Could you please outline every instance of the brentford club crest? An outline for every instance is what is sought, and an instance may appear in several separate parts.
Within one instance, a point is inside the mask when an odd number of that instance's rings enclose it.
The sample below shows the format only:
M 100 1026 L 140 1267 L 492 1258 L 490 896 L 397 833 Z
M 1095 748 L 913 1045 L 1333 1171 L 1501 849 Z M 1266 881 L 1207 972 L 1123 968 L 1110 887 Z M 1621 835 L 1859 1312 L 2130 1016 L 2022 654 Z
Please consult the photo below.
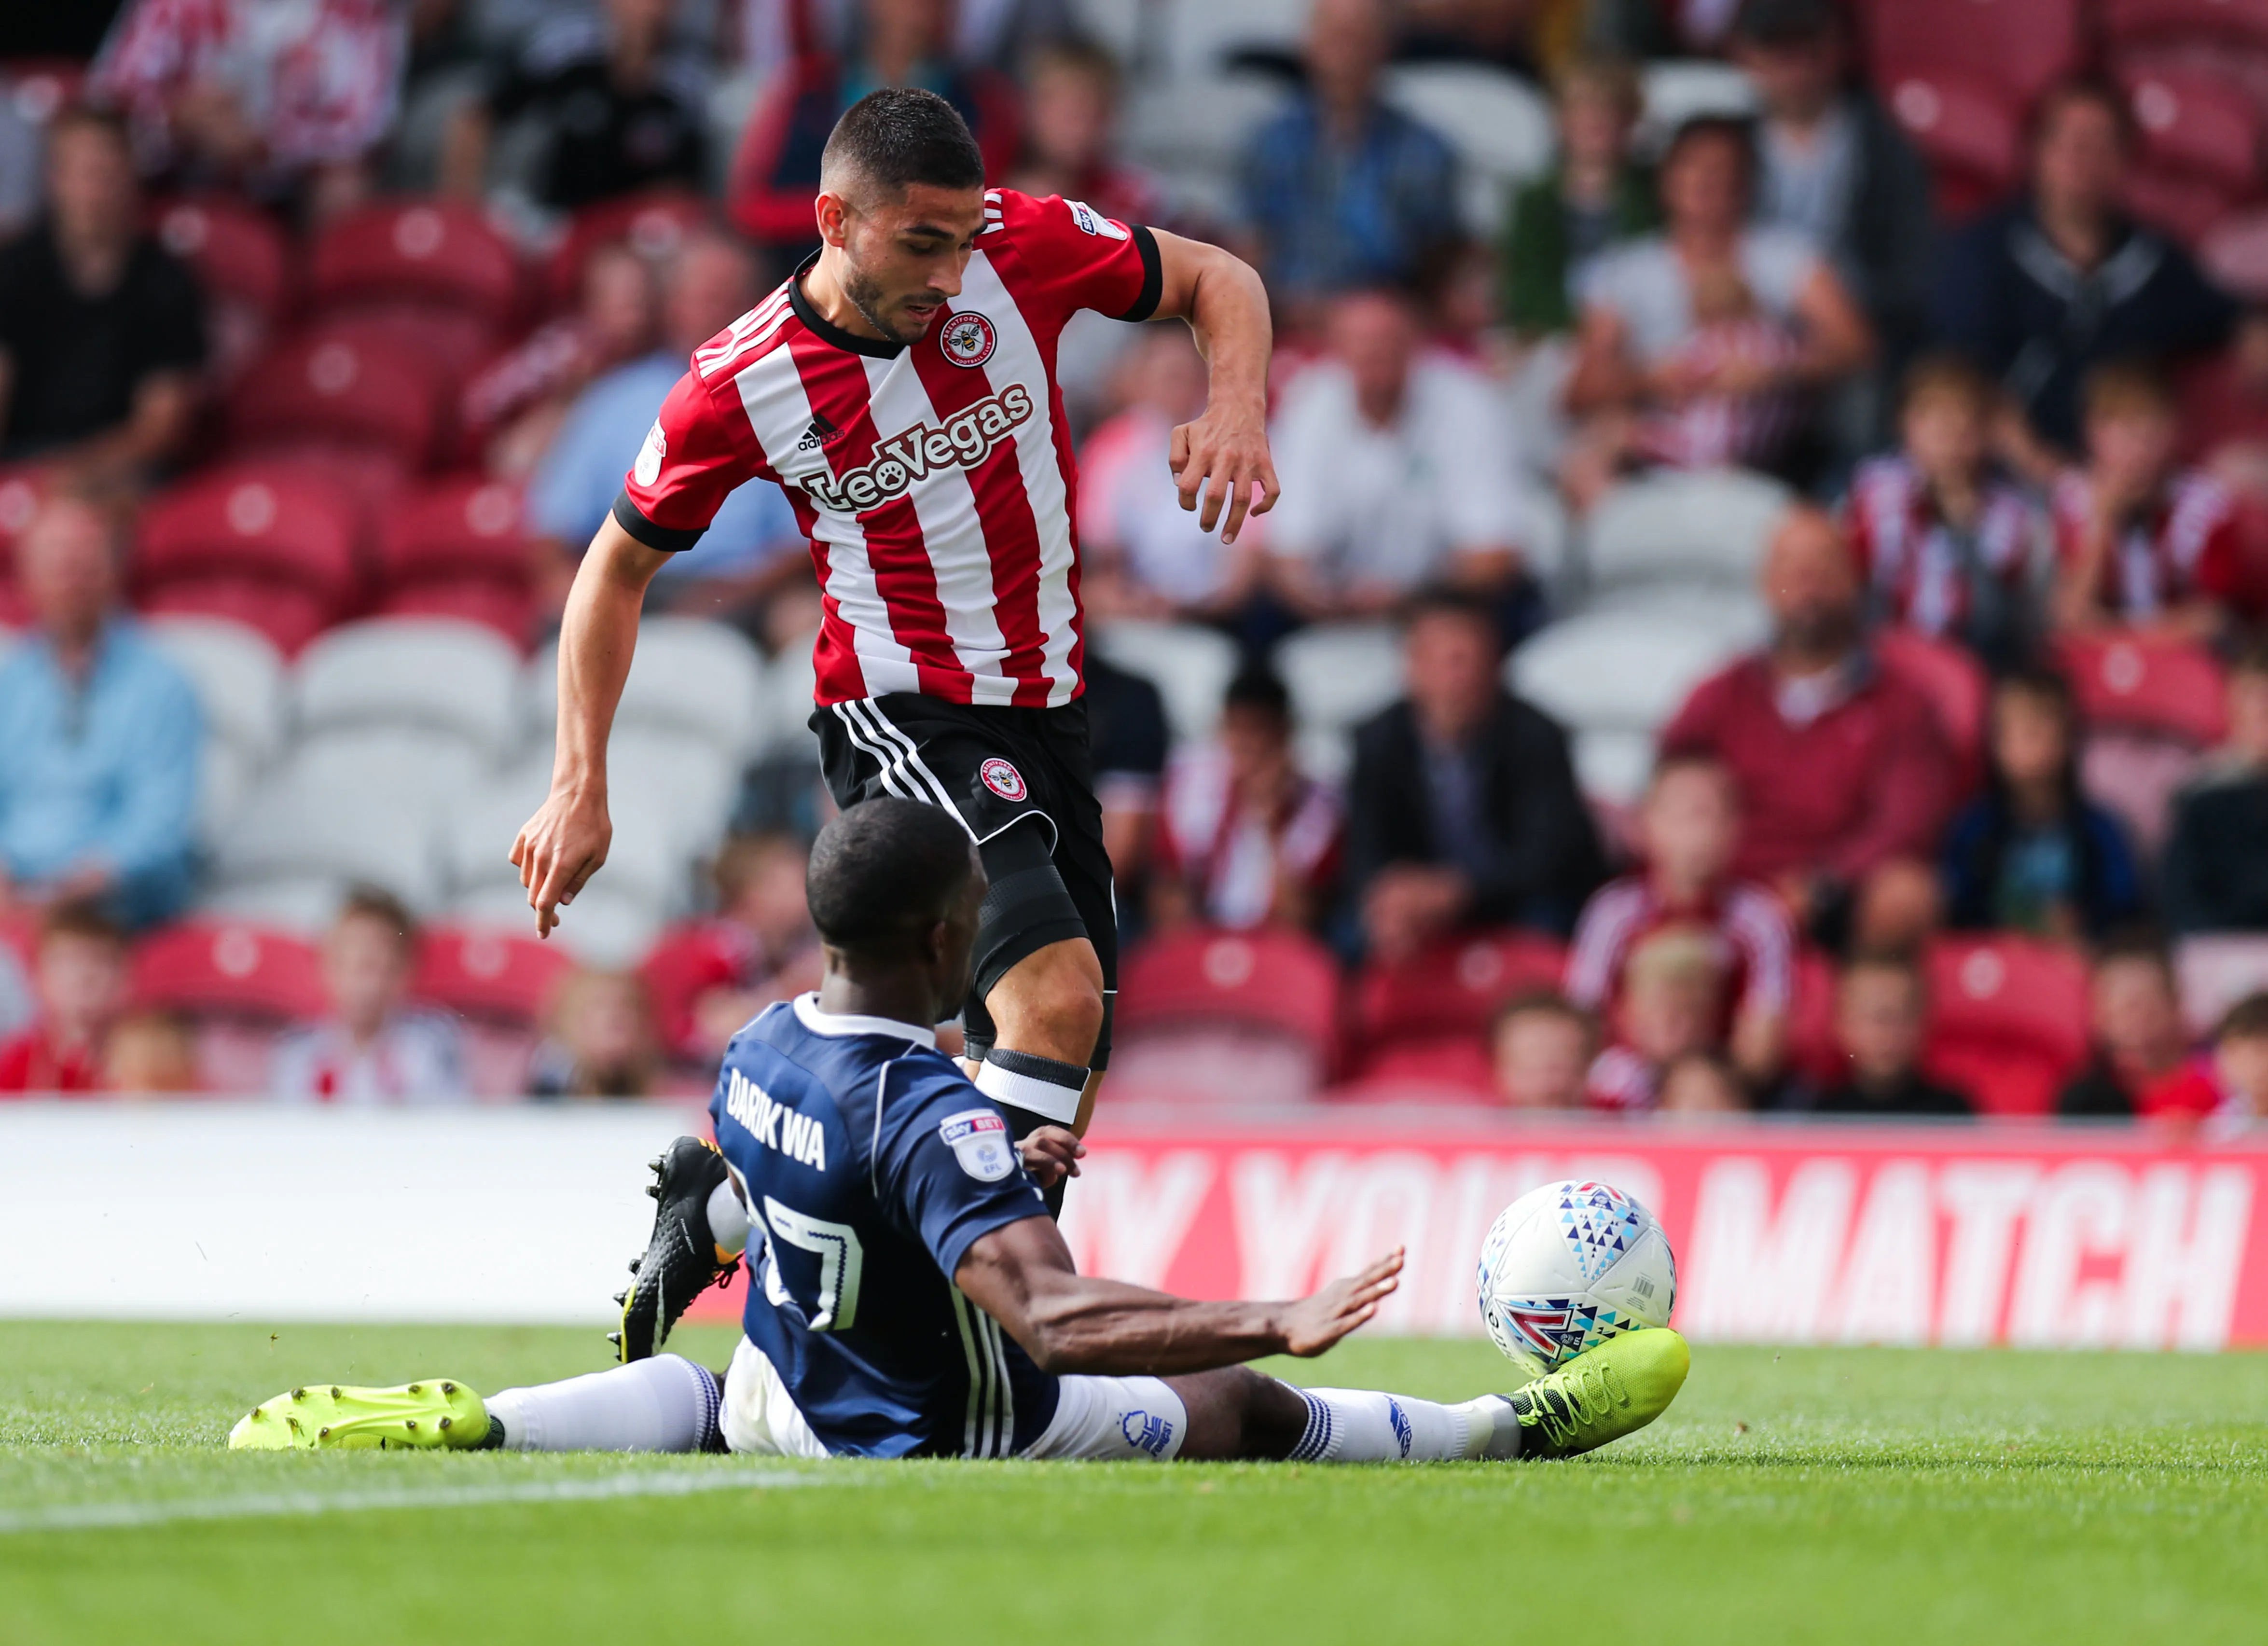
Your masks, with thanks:
M 1026 799 L 1028 792 L 1025 783 L 1017 768 L 1004 758 L 993 757 L 983 761 L 979 769 L 980 779 L 993 793 L 1008 801 L 1020 803 Z
M 972 311 L 961 311 L 949 315 L 939 337 L 940 348 L 946 357 L 957 365 L 969 369 L 983 365 L 994 353 L 997 341 L 993 325 L 984 315 Z

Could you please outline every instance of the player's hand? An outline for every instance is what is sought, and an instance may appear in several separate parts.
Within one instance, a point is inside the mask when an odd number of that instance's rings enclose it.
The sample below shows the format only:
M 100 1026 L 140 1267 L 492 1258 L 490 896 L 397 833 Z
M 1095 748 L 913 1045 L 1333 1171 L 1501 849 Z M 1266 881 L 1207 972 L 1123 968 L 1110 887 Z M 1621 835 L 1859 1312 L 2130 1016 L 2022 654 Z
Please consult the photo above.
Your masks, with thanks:
M 1356 1275 L 1336 1281 L 1314 1295 L 1286 1306 L 1282 1325 L 1285 1354 L 1309 1358 L 1322 1354 L 1373 1318 L 1381 1301 L 1398 1288 L 1398 1277 L 1405 1260 L 1404 1249 L 1398 1247 Z
M 1051 1187 L 1064 1178 L 1081 1175 L 1078 1162 L 1086 1152 L 1084 1145 L 1073 1132 L 1058 1126 L 1042 1126 L 1028 1135 L 1017 1145 L 1024 1168 L 1042 1189 Z
M 1220 522 L 1222 543 L 1233 544 L 1248 513 L 1263 514 L 1272 508 L 1280 492 L 1266 433 L 1264 406 L 1237 413 L 1210 407 L 1197 420 L 1176 427 L 1172 433 L 1169 462 L 1184 511 L 1199 511 L 1200 529 L 1210 534 Z M 1251 497 L 1256 486 L 1260 495 L 1256 503 Z
M 536 918 L 537 935 L 543 939 L 559 924 L 558 908 L 571 903 L 576 894 L 607 859 L 611 843 L 611 824 L 603 794 L 591 795 L 555 790 L 539 811 L 522 827 L 512 844 L 509 859 L 518 870 Z

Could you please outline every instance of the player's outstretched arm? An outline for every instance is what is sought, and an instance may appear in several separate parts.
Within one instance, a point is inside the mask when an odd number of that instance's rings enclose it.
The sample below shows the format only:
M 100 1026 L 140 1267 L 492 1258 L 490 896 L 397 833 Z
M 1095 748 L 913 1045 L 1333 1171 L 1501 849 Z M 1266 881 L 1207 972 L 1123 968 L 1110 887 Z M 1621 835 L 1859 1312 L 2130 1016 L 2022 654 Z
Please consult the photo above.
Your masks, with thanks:
M 1311 1297 L 1288 1303 L 1202 1302 L 1079 1274 L 1053 1221 L 1034 1216 L 994 1231 L 972 1244 L 955 1273 L 955 1285 L 1012 1336 L 1042 1370 L 1059 1375 L 1169 1375 L 1213 1370 L 1276 1354 L 1311 1356 L 1322 1354 L 1370 1319 L 1382 1299 L 1396 1289 L 1404 1255 L 1398 1248 L 1355 1275 L 1336 1281 Z
M 1272 337 L 1267 295 L 1257 271 L 1220 247 L 1154 231 L 1160 262 L 1160 296 L 1157 313 L 1187 320 L 1209 367 L 1208 406 L 1197 419 L 1174 430 L 1169 459 L 1184 510 L 1200 511 L 1200 527 L 1209 533 L 1221 522 L 1222 541 L 1233 544 L 1248 512 L 1266 513 L 1280 492 L 1269 446 L 1266 422 L 1267 375 Z
M 607 803 L 606 746 L 615 714 L 630 671 L 645 590 L 669 556 L 639 543 L 610 516 L 601 525 L 579 566 L 564 608 L 559 649 L 559 688 L 555 765 L 549 797 L 513 841 L 509 860 L 519 869 L 541 937 L 558 925 L 557 908 L 569 902 L 606 859 L 612 838 Z

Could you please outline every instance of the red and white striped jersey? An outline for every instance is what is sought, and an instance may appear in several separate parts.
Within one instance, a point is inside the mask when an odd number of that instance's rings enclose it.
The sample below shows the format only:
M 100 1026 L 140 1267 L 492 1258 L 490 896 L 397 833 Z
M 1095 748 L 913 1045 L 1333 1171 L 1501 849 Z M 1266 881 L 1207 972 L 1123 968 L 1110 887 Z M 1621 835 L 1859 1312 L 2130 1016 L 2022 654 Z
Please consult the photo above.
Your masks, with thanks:
M 1880 609 L 1889 621 L 1938 638 L 1956 635 L 1968 618 L 1974 596 L 1968 558 L 1918 469 L 1904 456 L 1894 454 L 1863 462 L 1854 475 L 1845 506 L 1845 526 Z M 2023 599 L 2038 569 L 2043 536 L 2039 511 L 2021 488 L 1998 478 L 1985 480 L 1973 535 L 1974 573 L 1997 580 L 2014 599 Z
M 692 356 L 692 368 L 672 390 L 615 506 L 615 518 L 637 540 L 667 552 L 692 547 L 730 490 L 754 479 L 782 485 L 809 540 L 825 613 L 814 658 L 821 705 L 902 691 L 975 705 L 1058 706 L 1082 691 L 1083 646 L 1071 439 L 1054 378 L 1057 335 L 1083 308 L 1132 321 L 1151 317 L 1162 283 L 1156 242 L 1148 229 L 1106 219 L 1081 202 L 994 190 L 961 290 L 921 341 L 909 347 L 852 334 L 824 320 L 802 295 L 803 269 Z
M 1572 943 L 1564 984 L 1568 999 L 1586 1010 L 1609 1014 L 1622 995 L 1624 974 L 1632 953 L 1652 934 L 1675 926 L 1705 930 L 1719 956 L 1728 1019 L 1753 1012 L 1784 1014 L 1793 1007 L 1795 936 L 1786 908 L 1772 893 L 1751 883 L 1732 882 L 1702 903 L 1681 908 L 1668 905 L 1644 876 L 1632 876 L 1612 881 L 1594 895 L 1582 912 Z
M 2202 598 L 2228 599 L 2235 594 L 2242 577 L 2242 547 L 2235 498 L 2219 481 L 2197 470 L 2176 473 L 2156 501 L 2125 524 L 2103 566 L 2097 597 L 2108 610 L 2130 621 L 2146 621 L 2177 605 Z M 2058 561 L 2067 568 L 2082 558 L 2094 511 L 2092 491 L 2083 471 L 2073 470 L 2061 478 L 2051 493 L 2051 504 Z

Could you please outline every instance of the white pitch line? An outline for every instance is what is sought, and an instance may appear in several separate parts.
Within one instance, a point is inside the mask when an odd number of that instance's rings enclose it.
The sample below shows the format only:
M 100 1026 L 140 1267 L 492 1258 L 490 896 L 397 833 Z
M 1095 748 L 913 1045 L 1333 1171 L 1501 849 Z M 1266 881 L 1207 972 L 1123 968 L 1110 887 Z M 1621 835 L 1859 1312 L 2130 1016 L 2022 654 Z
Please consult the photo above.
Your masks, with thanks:
M 504 1503 L 535 1503 L 680 1495 L 744 1488 L 790 1488 L 847 1482 L 847 1479 L 777 1470 L 625 1473 L 588 1479 L 443 1487 L 406 1491 L 288 1492 L 171 1501 L 76 1504 L 20 1511 L 0 1510 L 0 1535 L 44 1532 L 144 1527 L 181 1521 L 210 1521 L 409 1509 L 445 1509 Z

